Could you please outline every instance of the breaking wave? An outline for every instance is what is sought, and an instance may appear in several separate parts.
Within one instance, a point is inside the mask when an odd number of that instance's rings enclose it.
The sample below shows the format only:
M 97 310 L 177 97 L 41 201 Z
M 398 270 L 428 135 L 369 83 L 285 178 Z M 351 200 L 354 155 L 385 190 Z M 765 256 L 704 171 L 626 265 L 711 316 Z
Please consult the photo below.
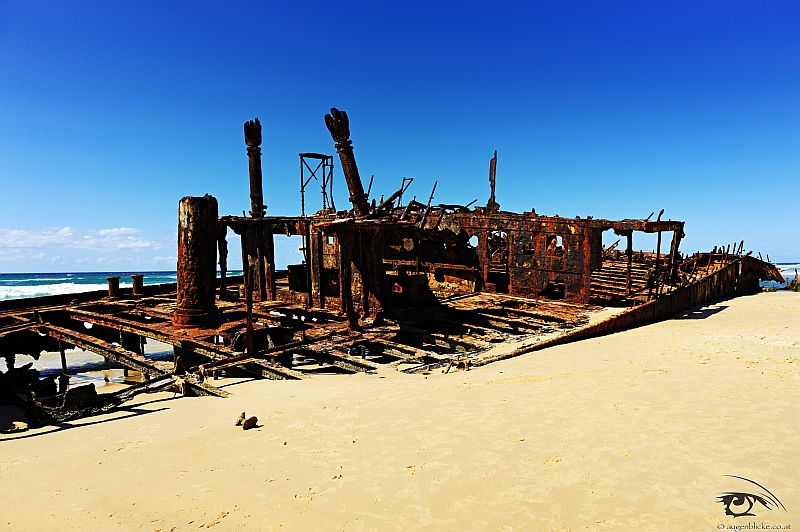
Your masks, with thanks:
M 795 274 L 795 270 L 800 271 L 800 263 L 790 263 L 788 264 L 776 264 L 776 265 L 780 271 L 781 275 L 787 280 L 793 278 Z
M 55 284 L 25 285 L 21 286 L 0 286 L 0 300 L 4 300 L 26 298 L 86 292 L 101 290 L 107 290 L 108 284 L 88 284 L 66 283 L 57 283 Z M 120 287 L 130 287 L 131 284 L 120 283 Z

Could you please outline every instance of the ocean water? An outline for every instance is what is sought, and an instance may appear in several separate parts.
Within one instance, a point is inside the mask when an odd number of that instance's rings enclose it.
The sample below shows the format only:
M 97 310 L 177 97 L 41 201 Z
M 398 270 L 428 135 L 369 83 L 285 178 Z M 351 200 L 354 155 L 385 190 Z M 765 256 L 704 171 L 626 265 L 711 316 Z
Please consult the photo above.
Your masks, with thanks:
M 777 263 L 776 265 L 779 269 L 783 277 L 788 281 L 794 278 L 796 272 L 800 273 L 800 263 Z
M 781 288 L 785 287 L 787 283 L 794 279 L 796 272 L 800 272 L 800 263 L 775 263 L 775 266 L 778 268 L 786 283 L 777 283 L 773 281 L 763 281 L 760 283 L 762 287 L 767 288 L 775 287 L 776 288 Z
M 0 273 L 0 301 L 5 300 L 101 290 L 106 290 L 108 285 L 106 277 L 112 275 L 120 276 L 120 287 L 131 287 L 130 273 L 144 273 L 144 285 L 174 283 L 178 279 L 175 271 L 157 271 L 155 272 L 100 272 L 78 273 L 42 273 L 10 274 Z M 800 272 L 800 263 L 777 263 L 776 265 L 787 282 L 794 278 L 796 268 Z M 763 287 L 770 287 L 774 286 L 780 288 L 786 285 L 769 281 L 761 283 Z M 242 274 L 238 271 L 230 271 L 231 275 Z
M 113 275 L 120 276 L 120 287 L 131 287 L 130 273 L 144 273 L 144 285 L 150 285 L 176 282 L 177 276 L 175 271 L 157 271 L 155 272 L 100 272 L 78 273 L 38 273 L 12 274 L 0 273 L 0 301 L 5 300 L 84 292 L 100 290 L 107 290 L 108 285 L 106 277 Z M 231 271 L 232 276 L 241 272 Z
M 132 287 L 130 273 L 144 273 L 144 285 L 167 283 L 175 283 L 177 278 L 175 272 L 93 272 L 89 273 L 52 273 L 0 274 L 0 301 L 4 300 L 104 290 L 108 288 L 107 276 L 116 275 L 121 276 L 120 287 Z

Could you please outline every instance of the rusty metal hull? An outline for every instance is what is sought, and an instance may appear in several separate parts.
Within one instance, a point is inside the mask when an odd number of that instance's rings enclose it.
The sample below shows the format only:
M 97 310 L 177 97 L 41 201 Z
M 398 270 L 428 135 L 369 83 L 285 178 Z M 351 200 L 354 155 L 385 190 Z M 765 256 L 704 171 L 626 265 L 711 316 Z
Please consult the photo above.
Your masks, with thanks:
M 750 263 L 748 256 L 742 260 L 732 261 L 718 270 L 670 292 L 662 297 L 628 309 L 620 313 L 590 325 L 571 331 L 564 335 L 493 357 L 478 358 L 472 365 L 479 366 L 554 346 L 606 335 L 639 326 L 663 321 L 690 309 L 723 299 L 751 294 L 761 290 L 757 283 L 754 287 L 751 280 L 743 272 L 743 263 Z
M 181 379 L 183 391 L 225 396 L 211 381 L 216 373 L 246 374 L 269 379 L 304 379 L 326 372 L 371 372 L 384 366 L 411 373 L 443 368 L 467 369 L 559 344 L 593 337 L 660 320 L 709 301 L 759 291 L 759 279 L 783 280 L 773 265 L 744 253 L 743 243 L 685 257 L 679 250 L 684 233 L 684 221 L 639 219 L 611 220 L 504 212 L 495 198 L 497 153 L 490 163 L 490 197 L 485 208 L 432 203 L 436 184 L 426 205 L 413 199 L 403 206 L 402 197 L 413 179 L 404 177 L 398 191 L 369 201 L 371 186 L 364 192 L 353 151 L 347 114 L 332 108 L 325 122 L 334 140 L 350 194 L 351 210 L 336 211 L 325 198 L 333 182 L 323 181 L 323 210 L 309 216 L 265 216 L 260 156 L 261 128 L 258 120 L 244 124 L 250 171 L 250 216 L 219 216 L 214 197 L 183 198 L 179 205 L 177 285 L 145 286 L 141 276 L 135 277 L 133 289 L 119 289 L 119 278 L 110 276 L 108 292 L 0 302 L 0 353 L 12 369 L 17 355 L 38 357 L 42 351 L 60 350 L 66 373 L 66 348 L 80 345 L 154 379 L 159 387 L 170 374 Z M 277 234 L 303 236 L 304 262 L 276 272 L 273 237 Z M 54 384 L 0 374 L 0 394 L 28 395 L 34 405 L 37 390 L 54 391 Z M 242 240 L 243 277 L 228 277 L 226 233 L 230 227 Z M 143 341 L 148 338 L 173 345 L 175 358 L 172 368 L 144 357 Z M 657 234 L 659 245 L 653 252 L 633 251 L 635 233 Z M 628 308 L 607 319 L 592 324 L 590 314 L 608 304 Z M 495 345 L 514 340 L 520 347 L 496 355 Z M 601 236 L 611 230 L 621 239 L 606 249 Z M 671 235 L 669 249 L 661 250 L 662 232 Z M 300 154 L 329 161 L 333 156 Z M 217 262 L 222 276 L 216 279 Z

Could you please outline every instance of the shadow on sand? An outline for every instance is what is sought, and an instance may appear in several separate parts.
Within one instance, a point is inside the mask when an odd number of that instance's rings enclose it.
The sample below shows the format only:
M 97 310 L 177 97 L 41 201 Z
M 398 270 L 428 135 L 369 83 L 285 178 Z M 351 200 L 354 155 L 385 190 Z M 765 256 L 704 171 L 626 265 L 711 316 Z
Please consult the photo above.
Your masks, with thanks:
M 104 419 L 98 419 L 91 421 L 86 421 L 92 418 L 84 418 L 75 422 L 66 422 L 43 426 L 41 430 L 33 429 L 33 432 L 29 432 L 18 434 L 5 434 L 0 437 L 0 441 L 6 441 L 29 438 L 53 433 L 69 429 L 77 428 L 129 418 L 135 417 L 161 411 L 168 410 L 166 406 L 154 409 L 143 409 L 142 406 L 167 401 L 171 401 L 178 398 L 168 397 L 157 399 L 146 402 L 136 404 L 129 407 L 121 406 L 106 414 Z
M 673 319 L 704 319 L 718 313 L 729 307 L 726 305 L 720 305 L 713 308 L 707 307 L 697 307 L 678 314 L 673 317 Z

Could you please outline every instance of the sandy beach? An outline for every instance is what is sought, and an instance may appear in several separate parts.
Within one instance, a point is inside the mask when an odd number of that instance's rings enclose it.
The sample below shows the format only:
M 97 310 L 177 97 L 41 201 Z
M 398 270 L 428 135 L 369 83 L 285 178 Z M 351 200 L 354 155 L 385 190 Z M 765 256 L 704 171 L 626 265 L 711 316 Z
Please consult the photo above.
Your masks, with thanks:
M 581 531 L 586 530 L 715 530 L 749 523 L 800 526 L 800 294 L 781 291 L 727 300 L 688 312 L 683 317 L 620 333 L 536 352 L 466 372 L 408 375 L 384 369 L 377 375 L 320 375 L 306 381 L 218 380 L 233 397 L 173 398 L 172 392 L 141 396 L 111 414 L 0 437 L 0 530 L 235 530 L 501 530 Z M 765 509 L 756 502 L 755 517 L 727 517 L 717 494 L 733 490 L 732 476 L 741 476 L 765 486 L 787 508 Z M 240 412 L 259 417 L 259 427 L 245 432 L 233 423 Z

